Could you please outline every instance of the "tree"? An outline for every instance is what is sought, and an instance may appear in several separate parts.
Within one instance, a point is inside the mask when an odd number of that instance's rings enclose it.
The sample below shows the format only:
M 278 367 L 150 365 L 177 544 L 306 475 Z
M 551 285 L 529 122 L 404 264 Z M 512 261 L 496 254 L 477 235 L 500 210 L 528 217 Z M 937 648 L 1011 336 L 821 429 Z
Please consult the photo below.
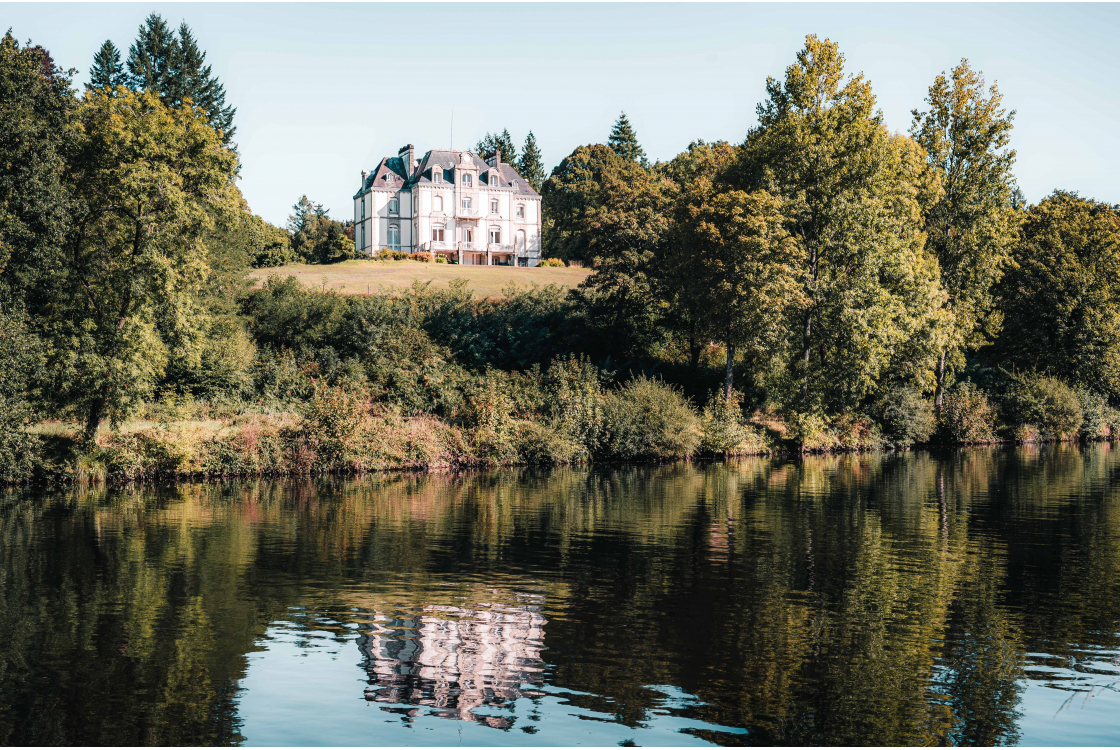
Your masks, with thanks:
M 500 135 L 488 133 L 479 141 L 476 147 L 477 153 L 484 157 L 494 150 L 499 150 L 501 157 L 501 161 L 516 167 L 517 163 L 517 152 L 512 142 L 508 129 L 504 129 Z
M 293 206 L 293 213 L 288 220 L 288 229 L 291 234 L 291 250 L 309 263 L 334 263 L 354 257 L 354 241 L 348 236 L 347 228 L 343 223 L 332 220 L 322 205 L 314 202 L 305 195 Z
M 520 158 L 517 163 L 517 171 L 529 184 L 536 192 L 541 193 L 546 176 L 540 151 L 537 145 L 534 134 L 530 131 L 525 139 Z
M 127 64 L 131 79 L 131 88 L 135 91 L 153 91 L 162 97 L 169 89 L 173 60 L 176 53 L 176 41 L 173 33 L 158 13 L 151 13 L 139 28 L 137 38 L 130 48 Z
M 40 47 L 21 47 L 9 32 L 0 41 L 0 309 L 37 314 L 64 261 L 61 249 L 72 207 L 64 177 L 66 163 L 74 150 L 76 134 L 72 122 L 76 99 L 69 81 L 55 70 L 48 53 Z
M 927 112 L 913 111 L 912 137 L 925 149 L 928 166 L 939 175 L 942 189 L 937 199 L 924 207 L 927 247 L 938 258 L 942 284 L 947 291 L 948 333 L 936 366 L 935 408 L 940 411 L 948 372 L 964 365 L 964 354 L 986 343 L 999 327 L 999 316 L 995 313 L 992 289 L 1001 276 L 1017 232 L 1013 195 L 1015 187 L 1012 171 L 1016 151 L 1007 148 L 1014 114 L 1001 108 L 1002 98 L 995 83 L 986 92 L 982 72 L 972 70 L 967 59 L 962 61 L 947 77 L 941 73 L 929 88 Z
M 748 134 L 736 180 L 746 190 L 764 189 L 782 199 L 790 231 L 804 247 L 803 290 L 808 301 L 800 322 L 800 346 L 793 364 L 803 410 L 852 408 L 877 389 L 885 375 L 928 378 L 941 301 L 936 263 L 924 250 L 919 197 L 930 202 L 937 189 L 936 177 L 925 168 L 923 150 L 907 137 L 888 135 L 869 83 L 860 74 L 843 78 L 844 59 L 836 44 L 810 35 L 782 81 L 767 79 L 768 100 L 757 107 L 759 125 Z
M 127 85 L 129 77 L 125 74 L 119 51 L 112 41 L 106 40 L 95 56 L 90 72 L 90 81 L 86 88 L 107 88 L 112 89 L 118 86 Z
M 235 132 L 232 122 L 236 109 L 225 104 L 224 86 L 212 74 L 210 65 L 204 66 L 205 53 L 200 50 L 187 23 L 180 24 L 177 36 L 167 25 L 159 14 L 152 13 L 141 26 L 136 40 L 130 48 L 128 67 L 131 77 L 130 84 L 134 91 L 151 91 L 157 94 L 166 106 L 178 107 L 188 100 L 206 112 L 208 124 L 220 133 L 224 145 L 229 145 Z
M 761 191 L 750 192 L 718 189 L 709 178 L 703 177 L 689 190 L 677 217 L 676 236 L 682 247 L 687 247 L 696 281 L 688 291 L 694 294 L 709 328 L 726 346 L 725 399 L 732 399 L 736 347 L 749 347 L 758 352 L 771 350 L 781 343 L 783 324 L 789 312 L 803 303 L 798 275 L 803 250 L 785 229 L 780 200 Z
M 219 216 L 238 210 L 234 181 L 238 167 L 236 155 L 223 146 L 201 112 L 190 109 L 168 109 L 154 93 L 111 95 L 93 89 L 77 109 L 78 145 L 65 179 L 75 192 L 76 204 L 65 245 L 67 263 L 57 279 L 44 322 L 48 361 L 53 380 L 48 395 L 59 407 L 76 409 L 85 417 L 85 438 L 91 441 L 106 416 L 117 425 L 135 403 L 147 396 L 172 354 L 191 358 L 203 322 L 196 299 L 207 272 L 205 238 Z
M 643 168 L 649 166 L 645 154 L 639 143 L 636 135 L 625 113 L 623 111 L 612 129 L 608 139 L 607 145 L 623 159 L 639 163 Z
M 1004 320 L 1003 330 L 992 348 L 995 361 L 1023 369 L 1037 369 L 1076 384 L 1107 392 L 1114 401 L 1120 398 L 1120 212 L 1106 204 L 1058 190 L 1025 213 L 1021 240 L 1013 247 L 1012 262 L 996 290 Z

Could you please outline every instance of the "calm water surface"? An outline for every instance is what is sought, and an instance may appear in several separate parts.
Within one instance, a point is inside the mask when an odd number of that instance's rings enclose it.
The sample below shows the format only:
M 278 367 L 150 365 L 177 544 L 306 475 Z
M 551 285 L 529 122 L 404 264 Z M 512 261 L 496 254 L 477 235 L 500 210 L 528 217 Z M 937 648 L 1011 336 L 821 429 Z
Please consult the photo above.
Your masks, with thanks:
M 1099 445 L 850 456 L 599 470 L 514 471 L 464 475 L 241 483 L 52 493 L 9 491 L 0 497 L 0 744 L 375 745 L 1120 744 L 1120 448 Z

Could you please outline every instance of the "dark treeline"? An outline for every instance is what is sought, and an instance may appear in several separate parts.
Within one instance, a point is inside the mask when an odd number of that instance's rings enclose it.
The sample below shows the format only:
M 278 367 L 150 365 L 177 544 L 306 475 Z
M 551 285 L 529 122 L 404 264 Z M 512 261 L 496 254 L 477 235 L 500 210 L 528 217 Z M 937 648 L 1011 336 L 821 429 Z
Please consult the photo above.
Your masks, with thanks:
M 174 34 L 151 15 L 130 50 L 127 71 L 110 43 L 97 54 L 90 87 L 79 95 L 45 50 L 5 37 L 0 45 L 0 467 L 4 479 L 324 471 L 487 463 L 558 463 L 796 450 L 862 449 L 915 444 L 1110 437 L 1120 434 L 1120 217 L 1116 208 L 1060 190 L 1033 207 L 1022 200 L 1013 179 L 1012 113 L 966 60 L 934 82 L 907 135 L 889 133 L 863 76 L 846 76 L 837 46 L 811 36 L 782 81 L 770 79 L 756 125 L 741 144 L 695 142 L 671 161 L 650 163 L 624 113 L 603 145 L 580 146 L 543 183 L 545 254 L 555 261 L 580 261 L 595 270 L 579 289 L 511 289 L 499 300 L 474 300 L 462 285 L 439 291 L 419 284 L 401 295 L 343 296 L 276 279 L 253 290 L 246 271 L 299 259 L 327 263 L 353 256 L 353 228 L 303 196 L 284 230 L 251 215 L 235 184 L 240 162 L 230 142 L 233 112 L 185 24 Z M 516 163 L 539 180 L 545 173 L 531 132 Z M 508 131 L 484 137 L 483 146 L 516 156 Z

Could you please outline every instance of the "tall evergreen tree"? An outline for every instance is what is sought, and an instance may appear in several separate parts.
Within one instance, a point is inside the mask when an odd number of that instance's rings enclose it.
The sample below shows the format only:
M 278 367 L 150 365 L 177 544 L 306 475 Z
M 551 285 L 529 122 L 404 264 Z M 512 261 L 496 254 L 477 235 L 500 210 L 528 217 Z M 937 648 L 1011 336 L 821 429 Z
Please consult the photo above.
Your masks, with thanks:
M 93 65 L 90 71 L 90 80 L 87 89 L 104 88 L 112 88 L 122 85 L 127 85 L 128 77 L 125 73 L 118 48 L 108 39 L 104 43 L 95 56 Z
M 986 91 L 982 72 L 973 71 L 965 59 L 947 76 L 939 75 L 929 89 L 927 113 L 914 110 L 911 134 L 927 153 L 927 165 L 939 175 L 943 189 L 936 200 L 924 206 L 928 247 L 939 259 L 942 284 L 948 293 L 947 310 L 952 319 L 936 368 L 935 406 L 940 411 L 947 378 L 953 368 L 964 366 L 964 354 L 986 343 L 998 331 L 999 315 L 994 313 L 993 285 L 999 281 L 1017 232 L 1013 203 L 1015 150 L 1007 149 L 1014 113 L 1001 109 L 1001 96 L 995 84 Z
M 541 155 L 533 134 L 531 130 L 526 137 L 520 158 L 517 163 L 517 169 L 519 173 L 537 193 L 541 192 L 546 177 Z
M 485 137 L 478 142 L 476 149 L 479 154 L 483 156 L 496 149 L 501 153 L 501 160 L 505 163 L 516 166 L 517 162 L 517 152 L 512 142 L 508 129 L 504 129 L 501 134 L 492 134 L 488 132 Z
M 167 90 L 176 46 L 176 41 L 173 33 L 159 14 L 151 13 L 139 28 L 137 38 L 130 48 L 127 64 L 131 79 L 131 87 L 137 91 L 149 90 L 163 97 Z
M 217 78 L 212 75 L 211 66 L 205 64 L 205 53 L 198 46 L 188 25 L 184 22 L 179 26 L 177 43 L 173 51 L 167 91 L 164 96 L 165 102 L 172 106 L 179 106 L 187 99 L 207 112 L 210 125 L 222 134 L 223 142 L 228 145 L 235 130 L 231 123 L 236 109 L 225 105 L 224 87 Z
M 626 115 L 623 111 L 612 129 L 607 144 L 616 154 L 625 159 L 639 163 L 644 167 L 648 166 L 646 156 L 638 141 L 636 134 Z

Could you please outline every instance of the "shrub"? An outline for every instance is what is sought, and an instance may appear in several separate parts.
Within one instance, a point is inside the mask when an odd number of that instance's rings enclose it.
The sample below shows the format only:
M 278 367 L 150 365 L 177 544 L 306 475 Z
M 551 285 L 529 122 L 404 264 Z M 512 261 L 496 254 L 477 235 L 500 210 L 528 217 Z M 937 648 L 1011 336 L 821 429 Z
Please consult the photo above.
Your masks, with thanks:
M 939 432 L 941 441 L 949 443 L 970 444 L 992 442 L 995 438 L 995 413 L 986 395 L 970 382 L 966 380 L 945 394 L 940 417 Z
M 936 418 L 931 401 L 923 397 L 920 389 L 901 385 L 894 385 L 881 395 L 872 406 L 872 412 L 882 429 L 885 438 L 895 446 L 904 446 L 928 441 L 936 428 Z
M 30 420 L 30 410 L 21 402 L 9 403 L 2 393 L 0 395 L 0 484 L 23 481 L 31 477 L 34 467 L 40 462 L 42 450 L 41 438 L 26 432 L 26 425 Z
M 714 455 L 755 455 L 768 452 L 768 446 L 763 434 L 743 423 L 741 409 L 741 395 L 734 390 L 728 399 L 722 390 L 711 394 L 700 418 L 700 425 L 702 436 L 699 449 L 702 453 Z
M 835 443 L 834 436 L 830 434 L 826 417 L 818 412 L 793 412 L 789 418 L 789 431 L 787 435 L 802 452 L 807 452 L 827 450 L 833 447 Z
M 420 262 L 432 262 L 432 253 L 425 251 L 420 251 L 412 255 L 412 260 Z
M 487 463 L 504 464 L 517 462 L 518 452 L 515 437 L 514 402 L 510 393 L 509 384 L 498 371 L 488 370 L 482 378 L 468 387 L 463 411 L 464 421 L 479 459 Z
M 543 380 L 543 410 L 555 431 L 585 448 L 587 452 L 594 453 L 598 450 L 604 426 L 604 399 L 599 370 L 585 357 L 576 358 L 570 355 L 552 362 Z
M 447 264 L 448 262 L 447 258 L 441 255 L 435 257 L 434 262 L 437 263 Z
M 544 258 L 539 261 L 538 267 L 566 267 L 563 261 L 557 258 Z
M 1074 390 L 1058 378 L 1030 374 L 1011 374 L 1003 399 L 1003 419 L 1011 428 L 1013 435 L 1026 434 L 1031 431 L 1023 429 L 1032 425 L 1044 439 L 1061 439 L 1074 436 L 1081 430 L 1084 418 L 1081 402 Z
M 320 381 L 316 386 L 315 391 L 298 430 L 299 435 L 305 439 L 308 448 L 318 459 L 316 468 L 327 470 L 335 468 L 360 468 L 355 465 L 363 452 L 361 443 L 366 404 L 357 395 L 341 387 L 331 387 Z
M 563 432 L 556 430 L 553 425 L 531 420 L 518 420 L 514 429 L 514 440 L 517 447 L 519 461 L 532 464 L 563 464 L 576 463 L 587 459 L 588 453 L 585 446 L 573 439 Z
M 687 457 L 693 454 L 699 446 L 701 439 L 699 419 L 687 400 L 679 390 L 660 381 L 642 376 L 631 380 L 620 388 L 609 393 L 603 403 L 603 438 L 598 452 L 604 457 L 618 459 L 666 459 Z

